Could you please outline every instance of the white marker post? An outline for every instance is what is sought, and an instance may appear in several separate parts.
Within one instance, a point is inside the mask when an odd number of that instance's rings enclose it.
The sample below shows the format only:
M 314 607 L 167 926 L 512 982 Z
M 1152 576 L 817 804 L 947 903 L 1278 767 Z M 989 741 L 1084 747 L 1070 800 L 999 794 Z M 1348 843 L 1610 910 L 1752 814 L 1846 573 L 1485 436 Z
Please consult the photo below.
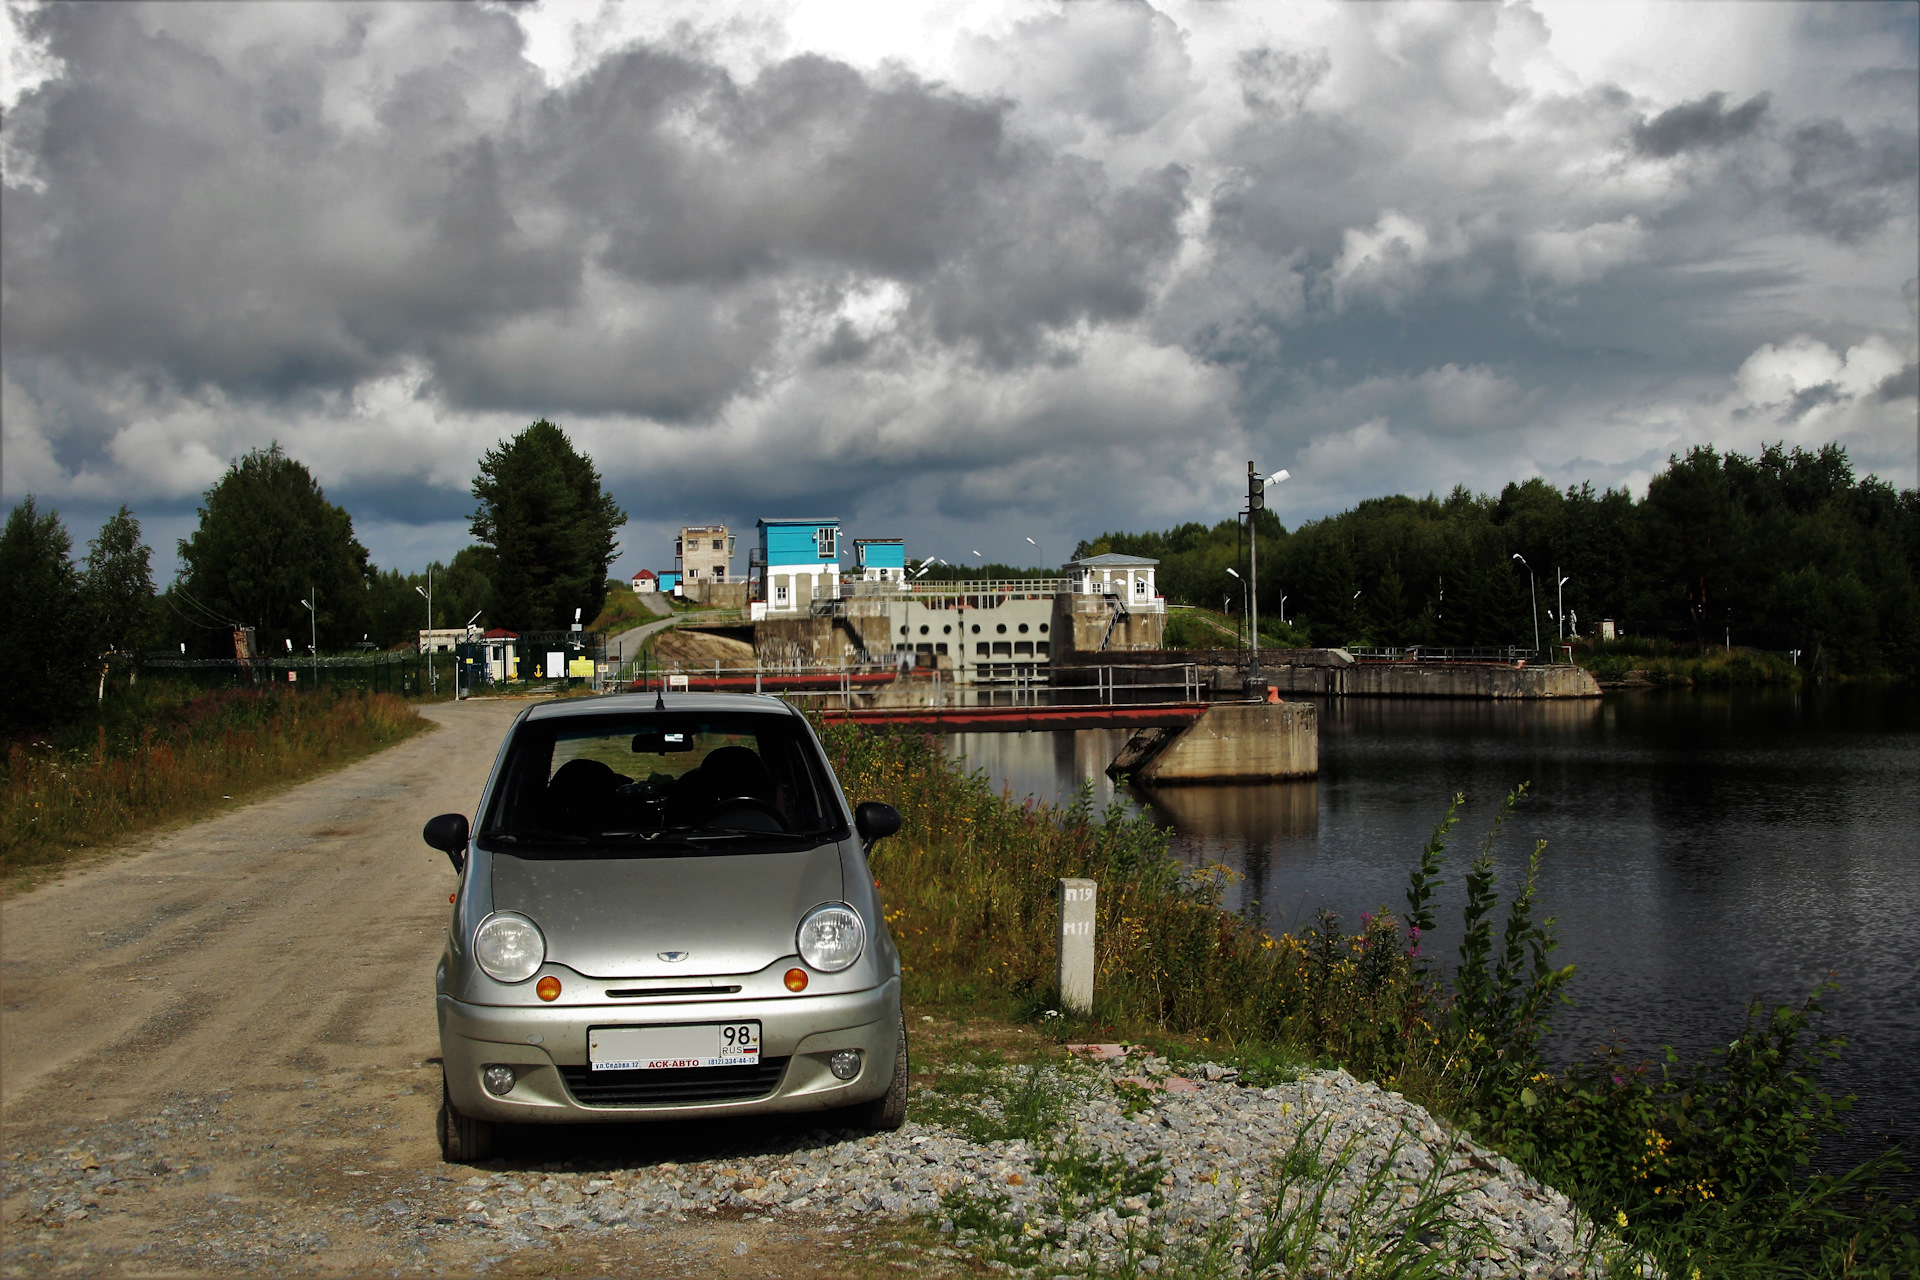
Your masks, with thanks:
M 1095 970 L 1095 918 L 1097 885 L 1093 880 L 1064 878 L 1059 881 L 1058 985 L 1065 1011 L 1086 1015 L 1092 1010 Z

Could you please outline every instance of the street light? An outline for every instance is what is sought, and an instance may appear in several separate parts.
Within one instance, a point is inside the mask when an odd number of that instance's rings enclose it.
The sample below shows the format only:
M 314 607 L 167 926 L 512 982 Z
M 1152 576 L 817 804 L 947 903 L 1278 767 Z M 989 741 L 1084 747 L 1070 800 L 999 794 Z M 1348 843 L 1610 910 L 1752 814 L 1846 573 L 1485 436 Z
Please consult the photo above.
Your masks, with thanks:
M 317 606 L 311 601 L 317 601 L 317 590 L 310 585 L 310 595 L 313 600 L 303 599 L 299 602 L 309 610 L 312 639 L 311 652 L 313 658 L 312 669 L 314 688 L 317 692 Z
M 1282 482 L 1290 478 L 1290 472 L 1284 468 L 1265 477 L 1256 471 L 1253 462 L 1248 460 L 1248 507 L 1247 511 L 1249 543 L 1249 625 L 1251 645 L 1249 683 L 1260 682 L 1257 604 L 1257 525 L 1256 512 L 1265 508 L 1265 489 L 1267 485 Z
M 1280 601 L 1280 620 L 1283 626 L 1286 624 L 1284 608 L 1286 602 L 1289 597 L 1283 592 Z
M 1556 610 L 1558 626 L 1557 633 L 1561 639 L 1566 639 L 1564 596 L 1563 588 L 1566 582 L 1570 581 L 1570 576 L 1561 576 L 1559 567 L 1556 565 Z
M 1242 618 L 1248 614 L 1248 585 L 1247 580 L 1242 578 L 1233 567 L 1227 567 L 1225 572 L 1241 584 L 1242 588 L 1243 601 Z
M 1534 634 L 1534 652 L 1537 657 L 1540 647 L 1538 619 L 1537 591 L 1535 587 L 1535 577 L 1530 565 L 1520 553 L 1513 553 L 1511 558 L 1519 561 L 1528 568 L 1530 581 L 1530 597 L 1532 601 L 1532 611 Z
M 463 655 L 456 645 L 455 658 L 455 691 L 456 701 L 461 699 L 461 675 L 463 666 L 469 663 L 470 659 Z M 483 611 L 477 611 L 462 628 L 462 642 L 471 646 L 473 639 L 472 634 L 473 624 Z M 574 627 L 577 631 L 580 625 L 578 621 L 580 610 L 576 608 L 576 620 Z M 471 674 L 466 681 L 469 697 L 471 689 Z
M 1043 572 L 1045 568 L 1045 560 L 1044 551 L 1039 543 L 1031 537 L 1026 537 L 1025 541 L 1035 546 L 1037 554 L 1040 560 Z
M 427 602 L 427 625 L 424 650 L 428 657 L 428 663 L 430 682 L 433 691 L 437 693 L 437 669 L 432 658 L 432 644 L 433 614 L 431 597 L 433 573 L 433 565 L 430 561 L 427 571 L 427 585 L 423 588 L 416 584 L 416 590 Z

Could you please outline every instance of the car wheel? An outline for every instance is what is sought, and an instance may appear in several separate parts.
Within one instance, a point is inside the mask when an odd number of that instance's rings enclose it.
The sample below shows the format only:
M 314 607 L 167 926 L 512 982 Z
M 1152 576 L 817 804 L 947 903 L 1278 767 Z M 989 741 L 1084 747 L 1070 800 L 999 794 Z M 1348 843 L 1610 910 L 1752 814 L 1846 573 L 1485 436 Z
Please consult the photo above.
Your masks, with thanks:
M 438 1115 L 438 1131 L 443 1161 L 450 1163 L 474 1163 L 488 1159 L 493 1154 L 497 1128 L 494 1123 L 466 1116 L 454 1106 L 448 1093 L 443 1073 L 443 1100 Z
M 906 1118 L 909 1087 L 909 1060 L 905 1018 L 903 1013 L 898 1027 L 895 1064 L 888 1090 L 883 1096 L 848 1110 L 856 1127 L 879 1131 L 894 1131 L 902 1127 Z

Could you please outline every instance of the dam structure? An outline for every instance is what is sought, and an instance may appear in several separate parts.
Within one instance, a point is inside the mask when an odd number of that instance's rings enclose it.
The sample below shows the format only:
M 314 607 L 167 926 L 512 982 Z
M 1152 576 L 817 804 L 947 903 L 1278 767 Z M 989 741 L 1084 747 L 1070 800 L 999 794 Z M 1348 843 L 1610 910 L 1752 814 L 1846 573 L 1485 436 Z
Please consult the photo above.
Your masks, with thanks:
M 1593 676 L 1575 665 L 1536 664 L 1530 651 L 1455 653 L 1351 651 L 1339 648 L 1262 650 L 1256 662 L 1248 649 L 1174 650 L 1164 648 L 1167 605 L 1156 589 L 1154 559 L 1113 554 L 1076 558 L 1058 576 L 932 581 L 906 573 L 898 539 L 860 540 L 860 576 L 839 574 L 837 521 L 763 520 L 764 548 L 754 558 L 762 595 L 743 611 L 700 622 L 695 614 L 658 645 L 653 671 L 683 687 L 842 690 L 841 709 L 1011 703 L 1028 707 L 1132 704 L 1191 705 L 1269 696 L 1507 699 L 1579 699 L 1601 695 Z

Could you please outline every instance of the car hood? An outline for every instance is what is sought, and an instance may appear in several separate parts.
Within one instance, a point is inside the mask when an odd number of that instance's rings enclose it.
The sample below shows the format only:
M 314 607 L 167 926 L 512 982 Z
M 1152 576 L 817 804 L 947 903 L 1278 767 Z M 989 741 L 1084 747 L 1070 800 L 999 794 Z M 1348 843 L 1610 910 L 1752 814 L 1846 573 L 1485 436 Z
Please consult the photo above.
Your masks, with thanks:
M 595 978 L 718 976 L 756 972 L 795 952 L 795 933 L 802 914 L 816 904 L 841 900 L 843 885 L 838 846 L 830 842 L 808 851 L 741 855 L 565 860 L 495 857 L 492 888 L 494 909 L 520 912 L 536 922 L 547 939 L 548 960 Z M 685 952 L 685 958 L 671 962 L 662 956 Z

